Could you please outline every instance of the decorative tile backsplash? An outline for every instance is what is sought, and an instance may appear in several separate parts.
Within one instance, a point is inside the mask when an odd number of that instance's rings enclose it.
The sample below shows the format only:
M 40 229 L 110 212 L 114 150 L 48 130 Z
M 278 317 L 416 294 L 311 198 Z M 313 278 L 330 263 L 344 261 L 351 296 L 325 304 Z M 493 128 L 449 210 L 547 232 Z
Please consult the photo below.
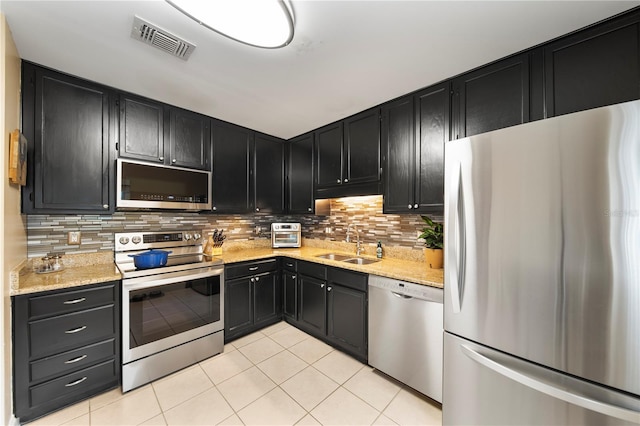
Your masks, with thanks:
M 330 200 L 330 216 L 246 215 L 214 215 L 180 212 L 118 212 L 111 215 L 85 215 L 71 216 L 49 215 L 29 215 L 27 219 L 28 249 L 28 257 L 41 257 L 50 252 L 79 253 L 90 253 L 104 250 L 112 251 L 114 247 L 113 233 L 139 230 L 160 231 L 165 230 L 202 229 L 207 233 L 216 228 L 225 230 L 229 240 L 249 240 L 261 238 L 269 238 L 270 226 L 272 222 L 301 222 L 303 238 L 341 241 L 345 239 L 348 224 L 352 223 L 357 226 L 362 241 L 366 244 L 373 244 L 380 240 L 384 246 L 398 246 L 422 250 L 422 240 L 417 240 L 417 232 L 424 227 L 419 215 L 382 215 L 382 196 L 365 196 Z M 81 231 L 81 245 L 67 245 L 67 235 L 68 231 Z M 261 231 L 259 235 L 255 233 L 257 226 Z M 434 216 L 434 220 L 441 221 L 441 217 Z

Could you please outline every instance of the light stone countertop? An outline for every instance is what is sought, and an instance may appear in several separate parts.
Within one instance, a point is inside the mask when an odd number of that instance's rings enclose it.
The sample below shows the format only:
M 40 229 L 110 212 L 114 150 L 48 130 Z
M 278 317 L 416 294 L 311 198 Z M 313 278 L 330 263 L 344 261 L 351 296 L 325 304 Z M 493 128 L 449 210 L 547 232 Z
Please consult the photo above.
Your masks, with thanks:
M 319 258 L 316 256 L 327 253 L 337 253 L 355 257 L 349 245 L 332 243 L 328 244 L 318 243 L 313 246 L 306 245 L 300 248 L 289 248 L 273 249 L 263 244 L 259 246 L 251 242 L 228 244 L 221 256 L 213 256 L 220 259 L 226 264 L 270 258 L 276 256 L 284 256 L 299 260 L 308 261 L 374 275 L 386 277 L 439 288 L 443 288 L 443 269 L 429 269 L 424 261 L 419 261 L 415 256 L 385 257 L 379 262 L 366 265 L 359 265 Z M 34 263 L 36 267 L 39 261 L 30 259 L 13 270 L 11 277 L 11 296 L 61 289 L 118 280 L 122 278 L 113 261 L 113 252 L 103 252 L 99 253 L 81 254 L 63 256 L 64 271 L 42 274 L 34 273 Z M 365 255 L 361 257 L 373 258 Z

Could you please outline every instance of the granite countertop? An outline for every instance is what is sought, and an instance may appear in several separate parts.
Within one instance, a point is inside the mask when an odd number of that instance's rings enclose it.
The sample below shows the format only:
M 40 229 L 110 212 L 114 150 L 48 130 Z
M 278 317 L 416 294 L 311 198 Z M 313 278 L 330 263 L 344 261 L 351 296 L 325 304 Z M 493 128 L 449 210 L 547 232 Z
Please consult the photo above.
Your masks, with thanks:
M 284 256 L 300 260 L 313 262 L 341 268 L 410 282 L 439 288 L 443 288 L 443 269 L 431 269 L 422 261 L 392 257 L 385 257 L 381 261 L 366 265 L 359 265 L 319 258 L 316 256 L 327 253 L 338 253 L 354 257 L 354 253 L 339 246 L 329 246 L 273 249 L 269 247 L 255 247 L 248 244 L 240 244 L 223 251 L 222 255 L 214 257 L 220 259 L 226 264 L 270 258 L 276 256 Z M 113 252 L 71 255 L 63 257 L 64 271 L 42 274 L 34 273 L 34 266 L 38 266 L 37 261 L 33 260 L 26 261 L 12 272 L 10 296 L 13 296 L 62 289 L 117 280 L 122 278 L 113 261 Z M 372 258 L 366 255 L 361 257 Z
M 304 247 L 298 248 L 285 248 L 281 249 L 263 248 L 251 248 L 229 251 L 224 251 L 222 255 L 214 257 L 221 259 L 226 264 L 244 261 L 255 260 L 277 256 L 284 256 L 300 260 L 308 261 L 341 268 L 410 282 L 434 287 L 443 288 L 444 274 L 444 269 L 431 269 L 423 262 L 393 258 L 384 258 L 379 262 L 366 265 L 359 265 L 338 261 L 319 258 L 315 256 L 327 253 L 337 253 L 355 257 L 355 253 L 316 247 Z M 369 258 L 371 256 L 360 256 Z

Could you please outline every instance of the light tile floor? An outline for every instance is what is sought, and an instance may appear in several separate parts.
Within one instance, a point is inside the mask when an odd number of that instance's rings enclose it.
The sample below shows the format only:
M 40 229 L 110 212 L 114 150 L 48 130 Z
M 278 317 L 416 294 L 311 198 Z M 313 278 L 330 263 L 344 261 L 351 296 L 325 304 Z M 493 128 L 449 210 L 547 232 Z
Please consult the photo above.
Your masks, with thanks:
M 293 425 L 441 425 L 441 409 L 438 404 L 380 373 L 284 322 L 272 326 L 227 344 L 223 353 L 125 394 L 116 389 L 34 421 L 30 425 Z

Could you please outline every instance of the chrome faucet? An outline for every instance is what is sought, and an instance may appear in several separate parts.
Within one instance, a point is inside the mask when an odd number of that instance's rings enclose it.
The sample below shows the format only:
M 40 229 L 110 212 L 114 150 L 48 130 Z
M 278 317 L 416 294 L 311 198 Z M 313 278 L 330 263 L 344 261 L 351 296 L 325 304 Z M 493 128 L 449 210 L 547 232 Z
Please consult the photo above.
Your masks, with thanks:
M 356 256 L 360 256 L 360 255 L 362 251 L 361 243 L 357 226 L 353 224 L 349 224 L 347 228 L 346 237 L 346 242 L 350 242 L 350 234 L 352 226 L 356 233 L 356 239 L 357 237 L 356 246 Z

